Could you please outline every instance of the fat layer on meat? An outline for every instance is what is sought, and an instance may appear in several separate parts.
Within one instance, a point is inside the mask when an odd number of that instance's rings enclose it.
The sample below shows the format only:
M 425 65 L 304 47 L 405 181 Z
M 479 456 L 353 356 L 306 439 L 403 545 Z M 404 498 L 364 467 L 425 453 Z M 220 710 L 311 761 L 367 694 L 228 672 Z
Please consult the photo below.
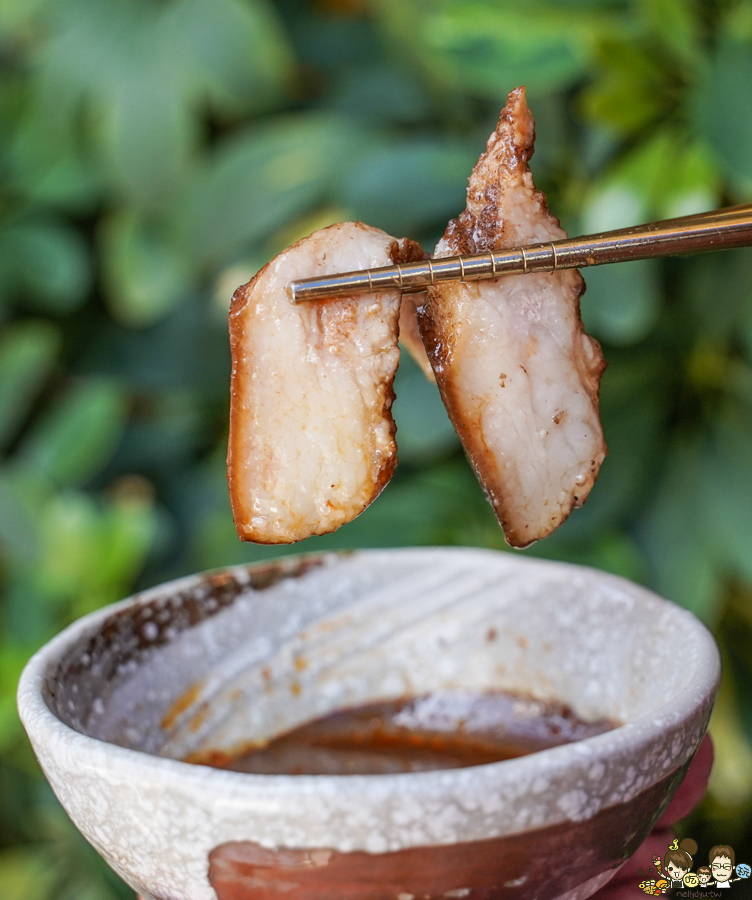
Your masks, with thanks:
M 390 411 L 394 395 L 392 385 L 400 354 L 397 346 L 400 296 L 397 291 L 334 300 L 292 304 L 286 292 L 288 281 L 386 265 L 422 255 L 419 246 L 407 241 L 400 242 L 380 230 L 357 223 L 343 223 L 318 231 L 284 251 L 234 294 L 230 315 L 232 367 L 228 477 L 235 525 L 241 539 L 262 543 L 289 543 L 332 531 L 361 513 L 387 484 L 396 465 L 395 425 Z
M 420 330 L 448 412 L 511 545 L 522 547 L 549 534 L 587 498 L 606 452 L 598 411 L 598 383 L 605 364 L 598 343 L 583 332 L 578 304 L 585 285 L 576 269 L 551 273 L 509 276 L 493 281 L 433 286 L 419 314 Z M 449 224 L 434 253 L 437 258 L 556 240 L 567 236 L 548 209 L 543 194 L 535 189 L 528 165 L 534 145 L 534 124 L 522 88 L 511 91 L 497 126 L 470 177 L 465 211 Z

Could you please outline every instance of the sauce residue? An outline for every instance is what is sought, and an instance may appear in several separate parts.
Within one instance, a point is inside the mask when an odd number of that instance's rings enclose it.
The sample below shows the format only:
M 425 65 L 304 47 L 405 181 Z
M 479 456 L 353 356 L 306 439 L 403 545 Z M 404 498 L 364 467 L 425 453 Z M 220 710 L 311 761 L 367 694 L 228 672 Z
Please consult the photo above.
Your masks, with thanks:
M 440 692 L 423 696 L 385 701 L 339 711 L 307 723 L 272 739 L 264 746 L 247 749 L 233 756 L 214 751 L 190 761 L 241 772 L 260 774 L 328 775 L 385 774 L 458 768 L 502 761 L 593 736 L 614 728 L 618 724 L 606 719 L 588 723 L 580 719 L 564 704 L 498 692 L 480 693 Z

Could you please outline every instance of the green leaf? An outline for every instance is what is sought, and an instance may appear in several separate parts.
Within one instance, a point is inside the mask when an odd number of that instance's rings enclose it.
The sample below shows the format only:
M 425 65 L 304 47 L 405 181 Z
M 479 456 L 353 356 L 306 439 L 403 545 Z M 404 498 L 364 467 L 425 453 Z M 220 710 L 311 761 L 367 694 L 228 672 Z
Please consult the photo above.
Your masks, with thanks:
M 713 536 L 708 524 L 702 493 L 704 471 L 703 448 L 699 442 L 685 439 L 684 443 L 677 443 L 669 457 L 653 503 L 643 516 L 638 536 L 642 550 L 650 566 L 653 584 L 658 592 L 690 610 L 706 621 L 711 621 L 715 616 L 720 594 L 717 562 L 714 557 Z
M 646 576 L 644 561 L 634 541 L 627 535 L 617 531 L 609 530 L 592 536 L 588 541 L 581 543 L 571 543 L 562 537 L 558 539 L 558 532 L 526 551 L 526 555 L 558 560 L 593 567 L 626 578 L 638 581 L 644 581 Z M 579 516 L 580 512 L 576 510 L 572 516 Z
M 88 249 L 79 232 L 62 224 L 53 222 L 27 222 L 8 227 L 0 235 L 0 266 L 6 273 L 6 280 L 22 292 L 27 303 L 32 307 L 56 313 L 67 313 L 85 304 L 91 282 L 91 270 Z
M 166 315 L 190 288 L 192 272 L 190 263 L 166 237 L 161 229 L 145 221 L 133 212 L 122 211 L 103 223 L 102 244 L 105 280 L 108 291 L 108 304 L 114 317 L 125 325 L 140 327 L 152 324 Z
M 53 486 L 45 476 L 18 467 L 14 462 L 0 470 L 0 549 L 4 569 L 15 579 L 23 577 L 23 573 L 33 568 L 39 550 L 38 529 L 40 511 L 52 492 Z
M 0 645 L 0 753 L 8 748 L 19 739 L 23 732 L 16 706 L 16 694 L 19 678 L 30 654 L 36 648 L 19 645 L 8 640 Z M 2 867 L 2 860 L 0 856 L 0 870 Z M 0 886 L 3 878 L 0 874 Z
M 60 338 L 56 329 L 50 324 L 40 321 L 30 321 L 17 324 L 8 329 L 0 339 L 0 446 L 13 436 L 17 428 L 27 414 L 36 395 L 49 373 L 60 347 Z
M 354 217 L 397 235 L 413 235 L 436 225 L 442 230 L 449 218 L 458 214 L 464 206 L 468 174 L 477 159 L 477 149 L 457 141 L 412 140 L 382 146 L 360 156 L 350 171 L 345 173 L 338 190 L 338 196 Z
M 640 7 L 641 16 L 662 45 L 679 60 L 689 67 L 696 65 L 700 60 L 701 21 L 699 4 L 682 0 L 641 0 Z
M 376 123 L 406 123 L 423 122 L 431 117 L 431 99 L 425 86 L 416 74 L 397 64 L 373 63 L 373 65 L 360 60 L 357 64 L 333 72 L 334 83 L 328 100 L 330 107 L 346 116 L 360 118 L 372 126 Z
M 643 260 L 613 265 L 607 265 L 589 268 L 583 272 L 587 286 L 587 290 L 581 301 L 583 320 L 587 330 L 596 336 L 617 345 L 625 346 L 642 340 L 651 330 L 657 319 L 660 308 L 661 296 L 658 262 L 654 260 Z
M 83 147 L 78 130 L 80 112 L 76 97 L 65 97 L 59 85 L 54 97 L 48 97 L 46 90 L 38 89 L 31 95 L 29 109 L 13 130 L 8 155 L 8 179 L 10 184 L 39 204 L 67 207 L 77 210 L 87 210 L 91 208 L 101 187 L 99 170 L 89 151 Z
M 178 36 L 170 32 L 167 12 L 127 0 L 111 0 L 105 7 L 91 0 L 69 0 L 54 7 L 56 26 L 40 57 L 40 76 L 48 95 L 55 88 L 88 111 L 88 122 L 97 140 L 101 168 L 116 191 L 141 208 L 157 209 L 173 198 L 187 171 L 196 140 L 195 118 L 192 114 L 193 80 Z
M 724 562 L 729 573 L 752 583 L 752 465 L 752 426 L 748 415 L 727 416 L 715 423 L 712 444 L 708 449 L 702 486 L 706 497 L 707 508 L 705 526 L 711 535 L 719 558 Z
M 203 262 L 220 262 L 247 245 L 257 242 L 316 204 L 360 147 L 360 132 L 338 117 L 317 113 L 280 118 L 236 136 L 221 145 L 195 180 L 177 215 L 176 227 L 182 227 L 190 252 Z
M 63 485 L 83 483 L 93 477 L 109 459 L 123 433 L 126 411 L 126 398 L 122 389 L 115 383 L 101 379 L 92 379 L 73 385 L 47 412 L 31 431 L 19 451 L 19 459 L 22 465 Z
M 80 593 L 87 576 L 87 571 L 91 565 L 98 565 L 94 558 L 100 545 L 100 523 L 97 507 L 93 499 L 84 493 L 69 490 L 51 496 L 41 511 L 39 526 L 41 549 L 39 557 L 30 578 L 36 593 L 42 597 L 47 604 L 60 603 Z
M 689 139 L 673 126 L 660 129 L 619 159 L 603 178 L 594 184 L 584 205 L 583 216 L 583 228 L 588 233 L 639 224 L 652 218 L 667 218 L 704 211 L 716 205 L 720 184 L 717 168 L 703 145 Z
M 81 584 L 74 595 L 73 615 L 77 617 L 121 598 L 139 574 L 156 540 L 159 521 L 154 505 L 153 490 L 147 481 L 137 476 L 127 476 L 118 481 L 111 490 L 107 503 L 99 513 L 96 540 L 88 542 L 88 554 L 85 565 L 79 574 Z M 59 535 L 53 531 L 51 535 L 53 546 Z M 53 554 L 56 559 L 59 555 L 55 548 Z
M 752 269 L 752 248 L 738 248 L 724 252 L 700 255 L 683 262 L 679 290 L 693 316 L 699 333 L 704 338 L 721 345 L 745 335 L 745 328 L 749 328 L 748 356 L 752 358 Z
M 752 145 L 752 108 L 749 103 L 749 97 L 752 92 L 752 42 L 743 42 L 727 36 L 719 44 L 699 83 L 697 103 L 699 125 L 702 135 L 719 159 L 730 177 L 741 190 L 752 190 L 752 154 L 748 151 Z
M 593 48 L 593 16 L 573 11 L 563 13 L 551 7 L 528 4 L 523 8 L 515 4 L 499 4 L 495 2 L 467 2 L 463 0 L 445 0 L 434 7 L 429 6 L 425 11 L 422 37 L 433 56 L 435 67 L 443 69 L 443 78 L 458 83 L 464 88 L 496 100 L 513 87 L 523 83 L 533 92 L 545 92 L 568 87 L 585 72 Z
M 148 43 L 142 50 L 144 57 L 117 80 L 109 92 L 100 118 L 100 136 L 108 153 L 110 173 L 125 198 L 141 209 L 158 210 L 172 200 L 186 176 L 196 137 L 195 122 L 186 98 L 182 97 L 177 73 L 167 70 L 160 59 L 158 46 Z
M 47 0 L 0 0 L 0 27 L 5 32 L 25 39 L 33 29 L 36 17 L 45 4 Z
M 262 0 L 184 0 L 167 13 L 168 24 L 167 31 L 179 34 L 184 45 L 184 52 L 191 60 L 191 69 L 197 92 L 204 93 L 217 110 L 232 114 L 259 110 L 283 94 L 291 78 L 293 61 L 292 54 L 274 7 Z
M 628 134 L 642 128 L 659 117 L 666 107 L 666 97 L 663 88 L 663 72 L 654 55 L 631 42 L 620 40 L 608 40 L 599 46 L 592 82 L 584 89 L 579 99 L 581 110 L 587 119 L 597 125 L 603 125 L 618 132 Z
M 26 847 L 13 847 L 0 851 L 0 895 L 5 900 L 48 900 L 58 874 L 58 869 L 46 848 Z
M 392 409 L 397 426 L 397 440 L 400 463 L 420 464 L 438 456 L 451 452 L 459 447 L 459 440 L 449 419 L 436 385 L 428 380 L 410 356 L 403 350 L 400 360 L 400 364 L 395 381 L 396 400 Z

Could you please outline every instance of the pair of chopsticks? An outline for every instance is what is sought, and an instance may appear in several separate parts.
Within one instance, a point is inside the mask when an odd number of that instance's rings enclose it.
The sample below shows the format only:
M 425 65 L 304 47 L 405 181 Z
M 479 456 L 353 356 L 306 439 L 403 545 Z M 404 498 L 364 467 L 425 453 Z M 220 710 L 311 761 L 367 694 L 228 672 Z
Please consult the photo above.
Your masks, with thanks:
M 436 259 L 289 282 L 288 293 L 293 302 L 320 300 L 393 289 L 414 293 L 439 283 L 489 280 L 505 275 L 516 275 L 710 251 L 752 245 L 752 205 L 741 205 L 690 216 L 661 221 L 599 234 L 485 253 Z

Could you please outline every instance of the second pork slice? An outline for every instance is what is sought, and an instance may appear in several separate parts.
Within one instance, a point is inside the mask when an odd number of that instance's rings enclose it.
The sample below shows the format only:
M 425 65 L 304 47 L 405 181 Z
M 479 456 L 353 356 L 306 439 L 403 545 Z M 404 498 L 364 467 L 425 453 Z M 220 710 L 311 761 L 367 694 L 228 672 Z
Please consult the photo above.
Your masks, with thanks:
M 584 333 L 578 308 L 584 282 L 576 269 L 556 272 L 505 277 L 495 281 L 438 285 L 429 289 L 428 298 L 419 315 L 420 328 L 447 410 L 511 545 L 522 547 L 549 534 L 588 496 L 606 451 L 599 419 L 597 392 L 604 364 L 599 345 Z M 522 88 L 511 92 L 496 129 L 470 177 L 465 211 L 450 223 L 435 252 L 436 258 L 484 252 L 562 239 L 567 236 L 533 184 L 528 161 L 533 152 L 534 124 Z

